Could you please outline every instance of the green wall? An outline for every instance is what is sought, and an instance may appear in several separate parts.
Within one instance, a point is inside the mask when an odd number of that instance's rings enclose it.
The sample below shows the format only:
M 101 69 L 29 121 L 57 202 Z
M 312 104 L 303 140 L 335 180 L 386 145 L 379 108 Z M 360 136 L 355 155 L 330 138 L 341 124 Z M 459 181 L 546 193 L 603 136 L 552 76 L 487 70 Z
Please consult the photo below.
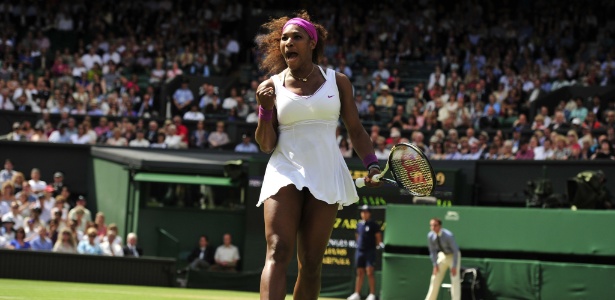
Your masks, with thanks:
M 462 253 L 462 267 L 476 267 L 481 270 L 488 290 L 484 296 L 486 300 L 495 299 L 526 299 L 530 300 L 573 299 L 611 299 L 615 293 L 615 266 L 609 266 L 582 264 L 544 262 L 531 260 L 516 260 L 464 258 Z M 385 253 L 383 257 L 382 289 L 381 298 L 388 300 L 403 300 L 424 299 L 428 288 L 432 267 L 429 257 L 424 255 L 410 255 Z M 444 277 L 444 283 L 449 283 L 450 279 L 448 275 Z M 446 293 L 445 289 L 441 290 L 441 294 Z
M 119 230 L 119 234 L 125 239 L 127 232 L 126 224 L 128 199 L 129 175 L 128 171 L 122 165 L 110 162 L 103 159 L 93 158 L 94 174 L 94 183 L 97 210 L 104 212 L 107 224 L 112 223 L 117 223 Z
M 574 211 L 562 209 L 491 208 L 487 207 L 444 207 L 393 204 L 386 206 L 387 225 L 385 239 L 385 244 L 390 245 L 414 247 L 426 247 L 427 243 L 426 237 L 429 230 L 429 221 L 433 216 L 443 220 L 443 227 L 453 231 L 461 250 L 480 250 L 509 251 L 609 256 L 615 255 L 615 235 L 611 233 L 615 227 L 615 216 L 613 212 L 592 210 Z
M 243 261 L 245 252 L 249 255 L 249 250 L 244 247 L 245 215 L 244 211 L 206 210 L 175 208 L 143 208 L 139 209 L 138 228 L 139 242 L 146 256 L 162 256 L 178 258 L 181 253 L 185 254 L 196 246 L 200 235 L 205 233 L 209 238 L 210 246 L 216 247 L 222 243 L 222 237 L 224 233 L 230 233 L 233 238 L 233 244 L 238 247 Z M 164 229 L 180 241 L 178 246 L 172 241 L 159 233 L 158 228 Z

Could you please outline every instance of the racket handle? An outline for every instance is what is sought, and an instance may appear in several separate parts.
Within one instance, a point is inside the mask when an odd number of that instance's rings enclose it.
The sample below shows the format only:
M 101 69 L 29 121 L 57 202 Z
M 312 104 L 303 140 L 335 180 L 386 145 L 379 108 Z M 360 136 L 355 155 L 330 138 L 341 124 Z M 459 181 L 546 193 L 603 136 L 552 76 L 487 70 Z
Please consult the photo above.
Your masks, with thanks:
M 360 177 L 362 178 L 358 178 L 355 180 L 355 184 L 357 188 L 361 188 L 365 186 L 365 178 Z
M 357 188 L 361 188 L 365 186 L 365 178 L 361 177 L 362 178 L 358 178 L 355 180 L 355 184 Z M 382 174 L 376 174 L 370 179 L 374 182 L 379 182 L 381 177 L 382 177 Z

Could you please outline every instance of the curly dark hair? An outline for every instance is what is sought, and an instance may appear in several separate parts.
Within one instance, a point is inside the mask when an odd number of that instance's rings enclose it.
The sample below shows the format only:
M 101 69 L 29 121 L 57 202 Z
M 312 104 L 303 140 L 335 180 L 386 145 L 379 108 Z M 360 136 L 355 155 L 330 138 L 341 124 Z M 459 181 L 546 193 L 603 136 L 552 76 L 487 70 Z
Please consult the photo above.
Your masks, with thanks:
M 255 39 L 258 50 L 264 53 L 264 57 L 259 63 L 259 68 L 271 75 L 279 73 L 287 67 L 286 63 L 280 49 L 281 32 L 286 22 L 292 18 L 285 16 L 277 19 L 272 19 L 268 22 L 262 25 L 261 27 L 266 33 L 257 35 Z M 313 55 L 312 60 L 315 64 L 319 64 L 323 56 L 324 50 L 324 42 L 327 37 L 327 31 L 322 25 L 312 22 L 309 15 L 305 10 L 301 10 L 295 16 L 311 22 L 315 26 L 318 36 L 318 38 L 316 46 L 312 53 Z

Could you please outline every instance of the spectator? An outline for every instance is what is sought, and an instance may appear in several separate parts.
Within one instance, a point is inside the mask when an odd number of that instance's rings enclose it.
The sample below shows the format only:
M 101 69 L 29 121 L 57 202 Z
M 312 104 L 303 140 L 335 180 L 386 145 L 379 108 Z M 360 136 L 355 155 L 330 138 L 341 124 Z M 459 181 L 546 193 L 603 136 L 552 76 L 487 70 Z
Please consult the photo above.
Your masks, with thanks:
M 181 87 L 174 92 L 173 97 L 173 103 L 174 113 L 183 115 L 187 111 L 194 99 L 194 96 L 192 92 L 188 87 L 188 80 L 183 80 L 181 86 Z
M 187 145 L 189 141 L 188 137 L 189 133 L 188 128 L 184 125 L 183 125 L 181 116 L 177 115 L 173 117 L 173 123 L 176 127 L 177 131 L 177 134 L 182 137 L 181 138 L 182 142 L 186 144 Z
M 493 107 L 489 107 L 485 116 L 481 117 L 480 121 L 479 122 L 479 127 L 481 130 L 488 129 L 498 129 L 500 125 L 499 126 L 499 121 L 496 115 L 495 109 Z
M 14 239 L 10 241 L 10 243 L 7 247 L 8 249 L 19 250 L 27 250 L 31 249 L 31 244 L 27 241 L 26 240 L 26 234 L 24 228 L 20 228 L 16 230 Z
M 68 214 L 68 218 L 71 220 L 76 220 L 75 216 L 78 210 L 82 210 L 83 212 L 83 218 L 84 222 L 92 222 L 91 213 L 86 207 L 86 202 L 87 204 L 86 198 L 82 195 L 80 195 L 77 200 L 74 208 L 70 210 Z
M 81 240 L 78 245 L 77 249 L 78 253 L 82 254 L 99 255 L 103 255 L 102 249 L 101 249 L 100 245 L 96 242 L 97 232 L 95 228 L 89 228 L 86 234 L 87 236 L 87 240 Z
M 375 105 L 378 107 L 382 107 L 390 109 L 393 107 L 394 103 L 394 97 L 388 92 L 390 91 L 388 86 L 387 85 L 383 85 L 380 89 L 380 95 L 376 98 Z
M 242 136 L 242 142 L 236 145 L 235 149 L 235 153 L 236 152 L 256 153 L 260 151 L 259 150 L 257 146 L 252 141 L 251 143 L 251 138 L 250 134 L 246 133 L 245 132 Z
M 591 160 L 615 160 L 615 154 L 613 150 L 613 148 L 610 141 L 605 139 L 600 142 L 600 149 L 595 153 L 591 156 Z
M 196 129 L 191 133 L 190 138 L 190 145 L 193 147 L 200 148 L 202 149 L 208 146 L 208 135 L 209 133 L 205 130 L 203 121 L 198 121 L 196 127 Z
M 208 139 L 208 141 L 210 148 L 216 148 L 218 149 L 223 147 L 227 145 L 230 141 L 228 135 L 225 131 L 225 129 L 224 122 L 220 121 L 216 123 L 216 131 L 210 133 Z
M 199 111 L 198 112 L 198 107 L 196 104 L 192 104 L 190 107 L 190 111 L 186 112 L 183 116 L 184 121 L 185 120 L 192 121 L 201 121 L 205 120 L 205 117 L 203 113 Z
M 114 128 L 112 132 L 112 136 L 106 140 L 106 145 L 113 146 L 124 147 L 128 146 L 128 143 L 125 137 L 122 136 L 122 133 L 120 128 Z
M 126 241 L 126 245 L 123 249 L 124 256 L 127 257 L 133 257 L 137 258 L 143 256 L 143 252 L 142 248 L 137 246 L 137 235 L 132 232 L 127 235 Z
M 16 230 L 15 225 L 15 221 L 12 217 L 8 215 L 3 215 L 1 221 L 2 219 L 2 226 L 0 229 L 0 236 L 3 237 L 6 242 L 9 243 L 15 238 L 15 234 Z M 21 229 L 23 228 L 19 228 L 17 229 Z
M 214 259 L 215 257 L 215 264 L 212 268 L 212 270 L 233 272 L 237 271 L 237 263 L 240 258 L 238 248 L 234 245 L 232 245 L 232 238 L 230 234 L 226 233 L 223 237 L 223 244 L 216 248 Z
M 155 121 L 153 120 L 148 123 L 148 128 L 146 134 L 145 132 L 145 137 L 150 143 L 151 144 L 155 143 L 157 141 L 158 131 L 158 123 Z
M 15 199 L 13 192 L 14 189 L 12 183 L 8 181 L 6 182 L 0 186 L 1 187 L 0 194 L 0 217 L 10 211 L 10 205 Z
M 68 125 L 64 124 L 60 124 L 57 129 L 57 130 L 53 131 L 49 137 L 48 141 L 52 143 L 71 143 L 71 137 L 70 133 L 66 131 Z
M 164 142 L 165 143 L 167 148 L 175 149 L 186 148 L 186 146 L 182 141 L 182 136 L 178 135 L 177 133 L 177 129 L 175 125 L 169 125 L 167 128 L 166 136 Z
M 28 182 L 32 190 L 32 192 L 36 193 L 44 191 L 47 185 L 45 181 L 40 180 L 40 173 L 39 169 L 35 168 L 33 168 L 31 172 L 31 178 Z
M 145 134 L 143 130 L 137 130 L 136 137 L 135 139 L 129 142 L 129 146 L 132 147 L 140 147 L 147 148 L 150 146 L 150 142 L 146 139 L 145 138 Z
M 4 169 L 0 171 L 0 184 L 2 184 L 6 182 L 11 180 L 16 172 L 13 169 L 13 164 L 11 160 L 10 159 L 6 159 L 4 163 Z
M 121 245 L 118 243 L 116 243 L 116 240 L 117 234 L 115 230 L 108 230 L 106 235 L 107 239 L 100 244 L 100 246 L 103 255 L 110 256 L 122 257 L 124 256 L 124 252 Z
M 10 203 L 10 211 L 1 216 L 3 218 L 7 217 L 7 220 L 12 220 L 13 224 L 13 229 L 17 229 L 23 227 L 24 222 L 24 218 L 21 214 L 19 202 L 15 201 L 14 201 Z
M 30 244 L 31 244 L 32 250 L 39 251 L 51 251 L 53 248 L 53 244 L 50 238 L 48 237 L 47 232 L 45 226 L 41 226 L 37 227 L 36 231 L 38 235 L 32 240 Z
M 374 79 L 379 76 L 381 79 L 385 81 L 389 79 L 390 75 L 389 71 L 386 69 L 384 61 L 383 62 L 382 60 L 378 62 L 378 69 L 372 73 L 372 78 L 374 78 Z
M 214 258 L 214 250 L 208 247 L 208 237 L 205 235 L 201 235 L 199 239 L 198 246 L 192 250 L 188 257 L 189 269 L 194 271 L 203 270 L 207 270 L 215 263 Z
M 95 218 L 94 225 L 95 223 L 98 234 L 99 237 L 102 237 L 107 235 L 107 227 L 105 223 L 105 217 L 104 213 L 99 211 L 96 215 Z
M 521 139 L 519 143 L 519 148 L 516 153 L 515 158 L 517 160 L 534 160 L 535 156 L 533 149 L 529 147 L 529 141 L 525 139 Z
M 64 229 L 60 231 L 59 237 L 54 246 L 52 251 L 58 253 L 78 253 L 75 240 L 70 230 L 68 229 Z
M 159 132 L 156 137 L 157 138 L 155 142 L 150 144 L 150 148 L 154 148 L 163 149 L 168 148 L 167 144 L 165 142 L 166 138 L 166 134 L 163 132 Z

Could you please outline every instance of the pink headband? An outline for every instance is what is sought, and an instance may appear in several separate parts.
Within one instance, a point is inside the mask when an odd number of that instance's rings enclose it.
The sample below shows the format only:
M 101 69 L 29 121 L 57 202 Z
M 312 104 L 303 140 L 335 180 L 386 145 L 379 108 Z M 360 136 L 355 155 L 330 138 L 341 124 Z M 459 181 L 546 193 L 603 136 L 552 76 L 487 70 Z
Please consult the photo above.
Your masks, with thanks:
M 295 25 L 299 26 L 305 30 L 308 34 L 310 38 L 317 42 L 318 40 L 317 32 L 315 26 L 310 22 L 304 19 L 300 18 L 293 18 L 286 22 L 286 23 L 283 27 L 282 32 L 287 26 L 291 25 Z

